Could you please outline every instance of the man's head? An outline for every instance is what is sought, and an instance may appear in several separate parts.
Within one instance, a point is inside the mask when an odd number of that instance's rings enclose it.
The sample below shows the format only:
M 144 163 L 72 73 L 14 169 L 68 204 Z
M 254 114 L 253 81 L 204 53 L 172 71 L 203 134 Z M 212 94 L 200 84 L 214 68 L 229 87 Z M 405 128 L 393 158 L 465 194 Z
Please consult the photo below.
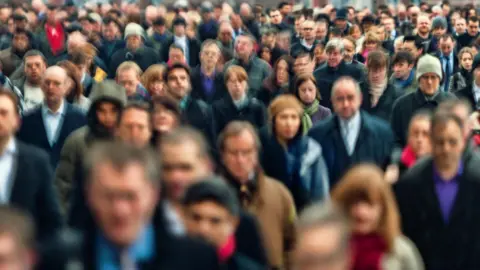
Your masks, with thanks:
M 465 33 L 466 31 L 466 22 L 465 18 L 461 17 L 455 21 L 455 32 L 459 35 L 461 35 Z
M 86 36 L 85 36 L 81 33 L 77 31 L 70 34 L 69 33 L 67 44 L 67 51 L 70 53 L 74 51 L 76 49 L 88 43 Z
M 440 170 L 448 170 L 453 168 L 458 165 L 462 157 L 466 143 L 466 141 L 463 135 L 464 126 L 462 120 L 453 113 L 440 111 L 434 114 L 432 119 L 430 135 L 432 143 L 432 156 L 436 167 Z
M 401 36 L 397 37 L 394 41 L 394 52 L 397 53 L 404 50 L 403 48 L 404 36 Z
M 432 32 L 432 35 L 437 38 L 437 39 L 446 34 L 447 30 L 448 24 L 445 18 L 443 17 L 435 17 L 432 22 L 432 26 L 431 28 Z
M 127 98 L 125 89 L 112 80 L 105 80 L 92 86 L 92 93 L 90 96 L 92 103 L 89 115 L 96 122 L 92 123 L 106 133 L 104 134 L 109 136 L 114 135 L 114 131 L 117 126 L 121 112 L 125 105 Z M 112 92 L 120 92 L 114 95 L 119 97 L 112 99 Z
M 367 57 L 366 64 L 368 79 L 369 83 L 373 85 L 379 85 L 387 80 L 387 74 L 389 67 L 389 57 L 382 51 L 376 50 L 378 51 L 373 51 L 369 53 Z
M 386 32 L 388 33 L 392 32 L 395 28 L 395 22 L 393 18 L 391 17 L 387 17 L 382 20 L 382 24 L 385 28 Z
M 430 18 L 426 15 L 420 15 L 417 19 L 417 23 L 416 27 L 419 34 L 426 35 L 430 32 L 431 25 Z
M 406 51 L 400 51 L 393 56 L 392 61 L 392 65 L 393 75 L 396 79 L 401 80 L 407 80 L 409 77 L 414 66 L 415 62 L 415 60 L 412 54 Z
M 475 16 L 472 16 L 468 18 L 468 22 L 467 31 L 470 36 L 474 36 L 475 37 L 478 35 L 479 31 L 479 26 L 480 22 L 479 18 Z
M 218 33 L 218 40 L 225 44 L 227 44 L 233 41 L 233 30 L 232 25 L 227 21 L 225 21 L 220 23 Z
M 351 63 L 353 60 L 354 56 L 356 52 L 356 42 L 354 38 L 350 36 L 347 36 L 342 39 L 344 47 L 344 59 L 346 63 Z
M 272 49 L 275 47 L 276 43 L 276 30 L 272 29 L 269 29 L 263 33 L 261 39 L 261 44 L 268 47 L 268 48 Z
M 252 36 L 248 35 L 240 34 L 235 40 L 235 52 L 237 56 L 241 59 L 249 59 L 253 52 L 255 41 L 255 40 Z
M 421 57 L 418 62 L 417 67 L 416 74 L 416 78 L 418 82 L 420 91 L 427 96 L 432 96 L 437 93 L 442 80 L 443 76 L 441 65 L 439 59 L 433 56 L 427 54 Z
M 200 53 L 200 57 L 201 65 L 209 70 L 214 69 L 221 55 L 221 52 L 219 47 L 216 41 L 212 40 L 205 40 L 202 44 L 202 45 Z
M 0 206 L 0 270 L 29 270 L 34 269 L 35 259 L 35 227 L 32 219 L 27 214 L 8 206 Z
M 182 37 L 185 36 L 187 23 L 185 19 L 182 17 L 178 17 L 176 18 L 175 18 L 173 22 L 172 21 L 174 35 L 178 37 Z
M 333 39 L 328 42 L 325 49 L 327 57 L 327 63 L 329 67 L 335 68 L 339 66 L 343 59 L 344 53 L 344 47 L 342 39 Z
M 362 95 L 360 87 L 358 83 L 353 78 L 349 77 L 342 77 L 337 79 L 333 85 L 332 90 L 331 100 L 333 105 L 334 112 L 342 119 L 347 120 L 354 116 L 359 110 L 360 106 L 362 102 Z
M 243 21 L 240 15 L 235 13 L 232 13 L 230 16 L 230 20 L 233 28 L 236 30 L 242 28 L 243 24 Z
M 300 75 L 298 74 L 309 73 L 313 73 L 315 67 L 315 63 L 313 54 L 308 52 L 302 52 L 295 56 L 296 57 L 294 61 L 294 67 L 293 67 L 295 74 Z
M 183 199 L 183 204 L 185 211 L 186 227 L 189 235 L 203 238 L 212 244 L 217 248 L 221 248 L 226 245 L 235 232 L 239 222 L 240 209 L 240 205 L 238 201 L 237 196 L 230 186 L 222 179 L 218 178 L 207 178 L 200 182 L 192 184 L 188 189 Z
M 194 183 L 199 181 L 209 176 L 212 172 L 213 168 L 209 154 L 208 145 L 203 135 L 194 129 L 185 127 L 180 127 L 164 135 L 160 143 L 159 150 L 162 163 L 162 178 L 165 182 L 166 191 L 165 193 L 169 200 L 176 202 L 180 202 L 189 186 Z
M 407 144 L 412 150 L 415 155 L 419 158 L 431 154 L 431 143 L 430 139 L 431 119 L 431 113 L 428 111 L 420 111 L 415 113 L 409 123 L 407 139 Z
M 336 17 L 334 22 L 336 27 L 341 30 L 343 31 L 347 26 L 347 18 L 348 10 L 345 8 L 341 8 L 336 11 Z
M 137 90 L 138 85 L 140 84 L 140 80 L 142 73 L 141 69 L 136 63 L 131 61 L 127 61 L 122 63 L 117 69 L 116 76 L 116 82 L 125 88 L 127 96 L 131 96 L 135 94 Z
M 17 104 L 18 104 L 18 99 L 16 95 L 11 91 L 7 89 L 0 89 L 0 140 L 4 141 L 12 137 L 17 131 L 20 126 L 20 117 Z
M 134 23 L 130 23 L 125 27 L 124 37 L 126 41 L 126 47 L 127 47 L 129 51 L 135 52 L 137 50 L 142 46 L 143 46 L 143 42 L 145 37 L 144 29 L 138 24 Z
M 149 145 L 152 134 L 152 117 L 150 108 L 148 104 L 137 102 L 133 102 L 128 104 L 123 110 L 120 116 L 118 124 L 116 131 L 117 136 L 122 142 L 127 143 L 140 148 L 145 147 Z
M 12 44 L 12 48 L 15 52 L 24 53 L 28 50 L 30 49 L 30 41 L 28 33 L 24 30 L 20 30 L 18 29 L 13 33 Z
M 316 28 L 315 30 L 316 25 L 314 21 L 312 20 L 307 20 L 303 22 L 302 27 L 302 35 L 306 42 L 312 43 L 315 41 L 316 37 Z
M 164 34 L 166 29 L 166 21 L 164 17 L 158 17 L 154 20 L 153 21 L 152 28 L 154 32 L 160 34 Z
M 59 109 L 55 107 L 60 105 L 63 101 L 68 89 L 68 76 L 65 70 L 58 66 L 52 66 L 47 68 L 43 76 L 42 85 L 41 87 L 44 94 L 45 101 L 48 107 L 52 109 Z
M 440 49 L 443 55 L 446 56 L 451 56 L 449 55 L 453 52 L 456 43 L 453 38 L 450 34 L 444 34 L 440 39 Z
M 279 3 L 278 8 L 284 17 L 288 15 L 292 12 L 292 4 L 286 1 Z
M 92 148 L 86 160 L 87 183 L 86 187 L 87 203 L 92 212 L 98 226 L 109 242 L 120 248 L 131 246 L 150 221 L 159 198 L 160 182 L 159 162 L 153 154 L 146 148 L 140 148 L 117 142 L 111 142 L 96 145 Z
M 283 18 L 282 14 L 279 9 L 271 9 L 269 13 L 270 18 L 270 22 L 275 25 L 281 24 Z
M 185 64 L 179 63 L 174 63 L 173 65 L 169 66 L 165 74 L 166 76 L 165 80 L 167 87 L 167 91 L 172 97 L 178 101 L 182 100 L 186 96 L 190 93 L 191 89 L 190 74 L 189 68 Z
M 328 33 L 328 24 L 326 21 L 322 20 L 316 22 L 316 39 L 319 40 L 324 40 L 326 37 Z
M 455 115 L 462 121 L 463 127 L 463 136 L 467 142 L 470 138 L 473 127 L 469 117 L 472 113 L 472 104 L 467 100 L 462 98 L 460 99 L 453 99 L 445 101 L 439 104 L 436 111 L 438 113 L 442 112 L 443 113 L 450 113 Z
M 112 18 L 106 18 L 102 27 L 102 33 L 104 38 L 109 41 L 112 41 L 120 38 L 121 34 L 120 30 L 121 28 L 120 23 L 114 19 Z
M 302 27 L 303 23 L 305 20 L 305 15 L 303 14 L 299 14 L 301 15 L 296 15 L 294 24 L 295 32 L 300 35 L 302 35 Z
M 243 184 L 248 181 L 259 165 L 259 161 L 258 157 L 261 145 L 260 144 L 260 140 L 256 133 L 255 128 L 249 123 L 245 121 L 232 121 L 223 130 L 218 139 L 218 147 L 221 153 L 222 162 L 223 164 L 230 174 L 234 176 L 236 180 Z
M 30 50 L 25 54 L 23 59 L 25 76 L 28 83 L 32 85 L 38 86 L 41 82 L 42 77 L 45 71 L 47 66 L 47 62 L 45 57 L 40 51 L 36 50 Z
M 174 43 L 169 47 L 169 53 L 168 58 L 169 62 L 174 63 L 178 62 L 183 63 L 187 62 L 186 61 L 186 60 L 183 49 L 182 47 Z
M 420 41 L 419 41 L 414 37 L 416 36 L 405 36 L 403 42 L 403 44 L 402 49 L 410 53 L 417 59 L 423 54 L 423 46 Z
M 350 269 L 350 240 L 351 236 L 350 225 L 348 220 L 341 211 L 341 210 L 328 203 L 326 204 L 316 204 L 309 207 L 301 213 L 297 227 L 297 241 L 295 250 L 293 254 L 293 265 L 299 270 L 323 269 L 334 270 L 345 270 Z

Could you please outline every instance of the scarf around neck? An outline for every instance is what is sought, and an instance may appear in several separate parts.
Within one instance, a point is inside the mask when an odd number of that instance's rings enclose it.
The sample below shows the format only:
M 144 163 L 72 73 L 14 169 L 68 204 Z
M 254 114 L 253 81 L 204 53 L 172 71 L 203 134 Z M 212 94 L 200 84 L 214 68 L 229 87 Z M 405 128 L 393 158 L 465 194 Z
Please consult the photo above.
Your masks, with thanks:
M 233 255 L 235 252 L 236 246 L 236 242 L 235 237 L 236 236 L 232 235 L 222 247 L 218 248 L 217 253 L 219 259 L 222 264 L 226 263 Z
M 350 269 L 357 270 L 381 270 L 382 268 L 381 262 L 383 257 L 387 252 L 387 246 L 385 241 L 380 235 L 376 234 L 370 234 L 366 235 L 354 234 L 351 241 L 353 249 L 354 254 L 353 259 L 353 267 Z
M 319 102 L 316 98 L 314 101 L 314 102 L 309 105 L 305 105 L 304 108 L 304 115 L 303 113 L 302 118 L 303 134 L 305 135 L 313 125 L 312 118 L 313 115 L 318 111 L 319 107 Z
M 388 81 L 387 77 L 385 77 L 385 78 L 381 83 L 377 84 L 371 84 L 370 89 L 371 101 L 372 107 L 376 107 L 378 102 L 380 98 L 384 92 L 386 88 Z

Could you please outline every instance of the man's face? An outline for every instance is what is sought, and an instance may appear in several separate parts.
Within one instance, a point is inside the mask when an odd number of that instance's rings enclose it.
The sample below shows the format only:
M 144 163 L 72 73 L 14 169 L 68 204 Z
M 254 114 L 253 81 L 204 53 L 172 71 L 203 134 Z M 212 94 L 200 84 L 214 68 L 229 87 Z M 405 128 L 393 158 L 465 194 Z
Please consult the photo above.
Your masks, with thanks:
M 351 62 L 353 59 L 355 52 L 355 48 L 353 43 L 348 40 L 344 39 L 343 41 L 344 45 L 344 60 L 347 62 Z
M 21 19 L 23 20 L 14 20 L 14 24 L 16 29 L 19 29 L 26 30 L 28 26 L 28 22 L 29 21 Z
M 236 42 L 235 46 L 235 50 L 238 55 L 239 56 L 243 58 L 249 58 L 253 51 L 253 44 L 249 37 L 244 36 L 240 36 L 236 38 L 235 42 Z
M 119 34 L 119 30 L 116 24 L 114 23 L 108 23 L 110 24 L 103 25 L 103 36 L 106 40 L 111 41 L 112 41 L 118 38 Z
M 396 79 L 400 79 L 403 80 L 407 79 L 410 74 L 413 67 L 413 64 L 409 65 L 407 61 L 401 61 L 394 64 L 392 70 L 393 68 L 393 74 Z
M 271 23 L 275 25 L 277 25 L 281 23 L 283 18 L 282 19 L 282 15 L 279 10 L 274 11 L 270 12 Z
M 350 269 L 349 262 L 349 254 L 341 251 L 342 247 L 341 238 L 343 237 L 339 229 L 333 225 L 326 225 L 319 228 L 310 229 L 302 232 L 298 238 L 296 248 L 293 255 L 293 262 L 295 269 L 302 270 L 314 270 L 318 269 L 325 270 L 345 270 Z
M 309 56 L 305 55 L 306 56 L 300 56 L 295 59 L 294 66 L 294 71 L 297 75 L 305 73 L 312 73 L 314 68 L 314 62 L 311 60 Z
M 302 16 L 298 18 L 295 21 L 295 29 L 296 33 L 301 34 L 302 34 L 302 26 L 305 20 L 306 19 Z
M 120 169 L 107 162 L 95 165 L 87 189 L 88 205 L 92 211 L 101 230 L 108 240 L 117 246 L 129 246 L 136 240 L 150 219 L 158 199 L 159 190 L 148 180 L 143 167 L 137 163 L 132 163 Z
M 107 102 L 100 102 L 97 106 L 96 111 L 96 115 L 99 123 L 107 129 L 109 130 L 113 130 L 116 126 L 119 112 L 117 106 L 116 107 L 113 103 Z
M 182 50 L 178 48 L 170 48 L 169 52 L 169 56 L 168 59 L 173 63 L 179 62 L 181 63 L 185 62 L 185 59 L 184 54 Z
M 446 28 L 438 27 L 439 28 L 432 29 L 432 35 L 437 38 L 440 38 L 442 36 L 447 32 Z
M 440 41 L 440 48 L 443 54 L 443 55 L 448 56 L 453 50 L 455 46 L 455 42 L 450 38 L 445 38 L 447 39 L 442 38 Z
M 314 41 L 316 37 L 316 33 L 315 24 L 313 21 L 306 21 L 303 23 L 302 30 L 302 35 L 306 41 L 312 42 Z
M 86 33 L 91 33 L 93 30 L 92 23 L 86 19 L 82 20 L 81 19 L 80 23 L 83 29 Z
M 334 49 L 326 52 L 327 56 L 327 63 L 329 67 L 333 67 L 334 68 L 338 66 L 341 62 L 343 60 L 343 56 L 339 49 Z
M 224 148 L 222 152 L 222 157 L 223 163 L 228 171 L 238 180 L 243 182 L 248 180 L 251 174 L 255 172 L 255 170 L 258 165 L 258 155 L 257 146 L 255 140 L 253 136 L 250 132 L 246 130 L 237 135 L 229 137 L 225 140 L 224 144 Z
M 127 47 L 130 51 L 134 51 L 141 47 L 142 43 L 142 37 L 138 35 L 129 35 L 127 38 Z
M 430 32 L 430 22 L 429 18 L 425 16 L 422 16 L 418 18 L 417 22 L 417 26 L 418 32 L 422 34 L 426 34 Z
M 320 22 L 316 24 L 316 39 L 321 40 L 323 40 L 327 35 L 328 31 L 326 23 L 322 22 Z
M 211 68 L 215 67 L 220 57 L 220 52 L 219 48 L 215 45 L 211 45 L 209 46 L 205 46 L 202 50 L 200 54 L 200 58 L 202 66 L 210 67 Z
M 234 29 L 238 29 L 242 27 L 243 26 L 243 22 L 241 17 L 237 14 L 232 14 L 231 17 L 231 22 L 232 26 Z
M 469 21 L 468 26 L 468 34 L 471 36 L 477 36 L 479 32 L 479 22 L 477 21 L 478 22 Z
M 466 29 L 466 24 L 465 19 L 461 18 L 460 18 L 456 20 L 455 25 L 455 32 L 460 35 L 461 34 L 465 33 Z
M 415 42 L 413 41 L 406 41 L 408 42 L 404 42 L 402 48 L 403 50 L 408 52 L 412 54 L 415 58 L 418 58 L 420 54 L 420 52 L 415 45 Z
M 181 25 L 175 25 L 174 28 L 174 34 L 179 37 L 183 37 L 184 36 L 186 31 L 185 26 L 180 24 Z
M 15 34 L 12 41 L 12 47 L 15 48 L 16 51 L 20 52 L 24 52 L 28 50 L 29 46 L 29 39 L 27 35 L 22 33 L 23 34 Z
M 13 135 L 18 129 L 20 124 L 20 120 L 19 116 L 16 111 L 16 104 L 13 104 L 12 100 L 5 96 L 0 96 L 0 138 L 7 138 Z
M 432 73 L 427 73 L 420 77 L 419 80 L 419 87 L 422 93 L 423 93 L 428 96 L 433 96 L 437 91 L 439 87 L 440 83 L 440 79 L 436 74 Z
M 3 233 L 0 237 L 0 270 L 24 270 L 33 269 L 34 260 L 32 251 L 28 251 L 25 247 L 23 247 L 15 240 L 14 236 L 7 233 Z
M 346 28 L 345 27 L 347 26 L 347 20 L 345 19 L 336 19 L 335 22 L 335 26 L 340 29 L 342 30 Z
M 430 133 L 431 123 L 428 119 L 422 118 L 413 119 L 416 119 L 410 124 L 408 132 L 408 141 L 407 143 L 413 151 L 417 157 L 422 157 L 426 155 L 431 153 L 431 148 Z
M 126 69 L 124 70 L 119 72 L 117 76 L 117 83 L 125 88 L 127 96 L 131 96 L 135 94 L 136 92 L 137 87 L 140 82 L 140 79 L 137 73 L 134 69 Z
M 203 238 L 218 248 L 222 247 L 234 233 L 239 219 L 233 216 L 222 206 L 212 201 L 205 201 L 203 202 L 195 203 L 186 207 L 185 224 L 189 235 Z
M 394 20 L 392 18 L 388 18 L 388 17 L 383 20 L 383 25 L 385 28 L 385 30 L 389 33 L 396 28 L 395 27 Z
M 180 100 L 184 98 L 190 92 L 191 88 L 190 82 L 190 78 L 186 70 L 182 68 L 178 68 L 173 70 L 172 70 L 168 73 L 167 78 L 167 88 L 169 92 L 175 99 Z
M 362 100 L 361 94 L 357 92 L 355 85 L 352 82 L 346 81 L 337 85 L 337 89 L 333 93 L 332 98 L 332 102 L 334 111 L 337 115 L 343 119 L 349 119 L 359 110 Z
M 262 38 L 261 43 L 264 45 L 269 46 L 267 47 L 272 48 L 274 47 L 276 42 L 276 38 L 275 34 L 271 33 L 267 33 L 267 34 L 262 35 Z
M 461 159 L 464 150 L 465 144 L 465 140 L 463 136 L 463 133 L 459 126 L 452 120 L 451 120 L 444 124 L 440 124 L 434 127 L 431 133 L 432 141 L 432 153 L 433 159 L 436 165 L 440 168 L 455 166 Z
M 46 65 L 41 56 L 30 56 L 25 59 L 24 71 L 25 71 L 27 81 L 32 84 L 39 84 L 46 69 Z
M 198 147 L 193 141 L 185 141 L 178 144 L 162 144 L 160 149 L 163 171 L 162 179 L 164 180 L 166 186 L 166 190 L 165 194 L 173 201 L 178 202 L 182 199 L 185 192 L 191 184 L 201 180 L 209 175 L 211 171 L 209 163 L 205 157 L 201 157 L 199 151 Z
M 292 6 L 290 5 L 284 5 L 281 10 L 282 15 L 285 16 L 286 16 L 291 13 L 292 9 Z
M 49 104 L 59 104 L 64 98 L 66 94 L 67 90 L 67 80 L 66 73 L 58 70 L 47 70 L 42 81 L 42 90 L 44 94 L 45 101 Z
M 119 125 L 117 129 L 117 135 L 122 141 L 130 144 L 140 148 L 144 147 L 148 145 L 150 141 L 152 133 L 151 130 L 150 115 L 147 111 L 138 109 L 131 108 L 126 111 L 124 111 L 120 120 Z
M 230 26 L 226 25 L 222 25 L 219 30 L 219 40 L 224 43 L 230 43 L 233 39 L 233 34 L 232 29 Z
M 384 27 L 382 26 L 378 26 L 377 28 L 376 26 L 376 31 L 375 31 L 377 35 L 382 41 L 386 39 L 386 32 Z

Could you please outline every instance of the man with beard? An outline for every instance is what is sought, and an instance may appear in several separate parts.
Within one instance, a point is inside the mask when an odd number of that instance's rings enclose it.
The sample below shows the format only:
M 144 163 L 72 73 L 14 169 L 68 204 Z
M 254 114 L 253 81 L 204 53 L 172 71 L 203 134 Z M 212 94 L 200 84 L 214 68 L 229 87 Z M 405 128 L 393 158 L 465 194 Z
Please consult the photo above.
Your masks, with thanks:
M 416 37 L 415 35 L 417 41 L 421 42 L 423 45 L 425 49 L 427 47 L 426 46 L 429 42 L 431 38 L 430 32 L 431 28 L 431 22 L 428 16 L 426 15 L 420 15 L 417 19 L 417 29 L 416 27 L 417 32 Z
M 479 26 L 480 22 L 479 18 L 475 16 L 472 16 L 468 18 L 467 31 L 463 34 L 458 37 L 457 40 L 458 45 L 457 46 L 457 50 L 461 50 L 462 48 L 466 46 L 470 46 L 471 43 L 478 38 L 480 34 L 479 30 Z
M 25 54 L 31 47 L 30 40 L 31 36 L 28 32 L 22 29 L 17 29 L 13 35 L 12 43 L 11 47 L 4 50 L 0 51 L 0 61 L 2 65 L 2 71 L 4 75 L 8 77 L 21 65 L 23 58 Z

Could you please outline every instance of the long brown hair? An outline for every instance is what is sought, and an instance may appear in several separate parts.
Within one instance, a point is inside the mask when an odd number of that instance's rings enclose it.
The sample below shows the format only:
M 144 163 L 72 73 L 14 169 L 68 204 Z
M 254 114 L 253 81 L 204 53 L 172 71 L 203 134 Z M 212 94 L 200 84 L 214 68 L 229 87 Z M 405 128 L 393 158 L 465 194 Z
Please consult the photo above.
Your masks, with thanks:
M 71 61 L 65 60 L 61 61 L 56 64 L 61 67 L 65 70 L 67 74 L 72 80 L 74 84 L 73 87 L 72 91 L 66 97 L 67 101 L 71 103 L 80 99 L 80 98 L 83 94 L 83 86 L 81 82 L 81 78 L 80 71 L 75 64 L 74 65 Z
M 362 164 L 354 167 L 347 172 L 336 186 L 332 192 L 332 200 L 347 213 L 349 214 L 353 205 L 358 202 L 363 201 L 370 203 L 378 203 L 381 207 L 382 212 L 377 233 L 382 236 L 385 241 L 390 252 L 393 250 L 394 242 L 395 238 L 401 234 L 400 225 L 400 219 L 396 202 L 390 185 L 384 179 L 384 175 L 381 169 L 374 165 L 368 164 Z

